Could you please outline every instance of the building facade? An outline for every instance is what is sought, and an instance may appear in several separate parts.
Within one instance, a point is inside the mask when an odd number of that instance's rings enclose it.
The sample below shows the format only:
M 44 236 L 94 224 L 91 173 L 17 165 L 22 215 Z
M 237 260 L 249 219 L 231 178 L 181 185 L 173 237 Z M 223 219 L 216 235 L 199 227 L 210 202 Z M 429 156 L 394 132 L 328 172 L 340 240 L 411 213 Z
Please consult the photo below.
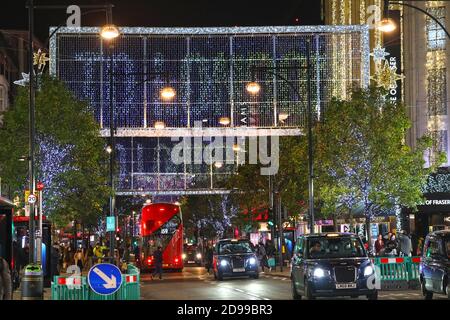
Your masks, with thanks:
M 407 214 L 403 215 L 405 227 L 422 236 L 432 230 L 441 228 L 450 227 L 449 221 L 450 210 L 447 205 L 443 205 L 446 199 L 450 199 L 449 189 L 446 185 L 450 160 L 449 153 L 449 119 L 448 115 L 449 101 L 448 95 L 450 71 L 447 67 L 449 59 L 449 46 L 450 42 L 445 32 L 438 23 L 419 10 L 401 5 L 389 5 L 389 15 L 398 24 L 394 34 L 384 34 L 376 28 L 384 9 L 382 0 L 323 0 L 323 13 L 326 24 L 338 25 L 343 24 L 369 24 L 371 39 L 371 53 L 378 47 L 386 48 L 390 58 L 394 55 L 397 59 L 398 85 L 395 89 L 396 96 L 404 102 L 412 125 L 407 135 L 407 142 L 412 148 L 416 145 L 417 139 L 426 134 L 430 134 L 435 137 L 436 143 L 429 154 L 424 155 L 427 167 L 437 151 L 447 153 L 447 160 L 437 174 L 430 177 L 428 185 L 424 191 L 424 195 L 427 199 L 426 204 L 419 206 L 419 211 L 415 213 L 406 210 Z M 426 11 L 433 16 L 446 27 L 450 25 L 450 3 L 445 1 L 403 1 Z M 378 66 L 371 63 L 371 76 L 376 75 Z

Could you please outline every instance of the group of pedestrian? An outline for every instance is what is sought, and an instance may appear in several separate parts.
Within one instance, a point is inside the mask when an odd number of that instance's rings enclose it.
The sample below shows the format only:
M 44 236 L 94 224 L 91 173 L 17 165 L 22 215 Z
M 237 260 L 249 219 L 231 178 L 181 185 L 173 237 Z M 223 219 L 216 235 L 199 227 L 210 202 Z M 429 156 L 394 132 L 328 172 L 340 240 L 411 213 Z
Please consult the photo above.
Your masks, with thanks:
M 270 272 L 274 266 L 271 262 L 273 258 L 274 260 L 275 254 L 275 247 L 272 241 L 271 240 L 267 240 L 265 244 L 261 241 L 260 241 L 256 247 L 256 253 L 259 261 L 259 265 L 260 265 L 263 272 L 264 272 L 266 267 Z
M 400 231 L 398 234 L 398 240 L 394 233 L 390 232 L 384 237 L 380 234 L 379 234 L 375 243 L 375 252 L 376 256 L 411 256 L 413 252 L 411 236 L 404 231 Z

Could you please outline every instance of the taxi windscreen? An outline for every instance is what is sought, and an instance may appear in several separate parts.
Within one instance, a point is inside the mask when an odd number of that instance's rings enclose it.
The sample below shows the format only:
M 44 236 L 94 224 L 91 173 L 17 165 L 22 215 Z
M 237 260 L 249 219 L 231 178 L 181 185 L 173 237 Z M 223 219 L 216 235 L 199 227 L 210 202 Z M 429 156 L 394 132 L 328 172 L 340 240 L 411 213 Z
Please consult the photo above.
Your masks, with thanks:
M 307 254 L 308 258 L 313 259 L 345 258 L 358 257 L 366 257 L 366 253 L 362 243 L 361 239 L 357 237 L 309 237 L 307 243 Z
M 237 254 L 248 253 L 252 253 L 252 249 L 249 242 L 238 242 L 229 241 L 225 242 L 220 242 L 218 245 L 218 254 Z

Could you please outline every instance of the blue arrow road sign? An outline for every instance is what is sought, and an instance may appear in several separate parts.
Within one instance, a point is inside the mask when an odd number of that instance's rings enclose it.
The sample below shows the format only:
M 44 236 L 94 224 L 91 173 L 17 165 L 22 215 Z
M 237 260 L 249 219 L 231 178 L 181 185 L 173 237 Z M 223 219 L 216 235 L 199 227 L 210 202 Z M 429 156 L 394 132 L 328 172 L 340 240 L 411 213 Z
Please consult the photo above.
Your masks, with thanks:
M 122 283 L 122 275 L 119 268 L 113 264 L 103 263 L 94 265 L 90 270 L 88 274 L 88 283 L 92 290 L 98 294 L 105 295 L 109 295 L 115 293 L 120 287 Z

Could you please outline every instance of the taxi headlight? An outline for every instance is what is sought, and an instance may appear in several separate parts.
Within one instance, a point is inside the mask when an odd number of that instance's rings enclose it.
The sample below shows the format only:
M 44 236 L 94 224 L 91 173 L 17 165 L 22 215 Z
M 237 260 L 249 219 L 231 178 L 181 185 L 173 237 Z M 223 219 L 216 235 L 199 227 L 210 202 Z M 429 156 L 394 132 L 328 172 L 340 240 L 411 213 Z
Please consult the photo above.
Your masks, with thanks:
M 226 267 L 228 265 L 228 261 L 226 260 L 221 260 L 220 263 L 221 268 L 222 267 Z
M 256 259 L 254 257 L 250 257 L 252 258 L 249 258 L 248 263 L 251 265 L 255 265 L 256 263 Z
M 369 276 L 373 274 L 374 270 L 372 266 L 370 265 L 368 266 L 366 266 L 364 270 L 364 276 Z
M 202 257 L 201 253 L 197 253 L 196 256 L 197 259 L 201 259 Z
M 315 268 L 313 272 L 313 276 L 317 278 L 321 278 L 325 276 L 325 271 L 321 268 Z

